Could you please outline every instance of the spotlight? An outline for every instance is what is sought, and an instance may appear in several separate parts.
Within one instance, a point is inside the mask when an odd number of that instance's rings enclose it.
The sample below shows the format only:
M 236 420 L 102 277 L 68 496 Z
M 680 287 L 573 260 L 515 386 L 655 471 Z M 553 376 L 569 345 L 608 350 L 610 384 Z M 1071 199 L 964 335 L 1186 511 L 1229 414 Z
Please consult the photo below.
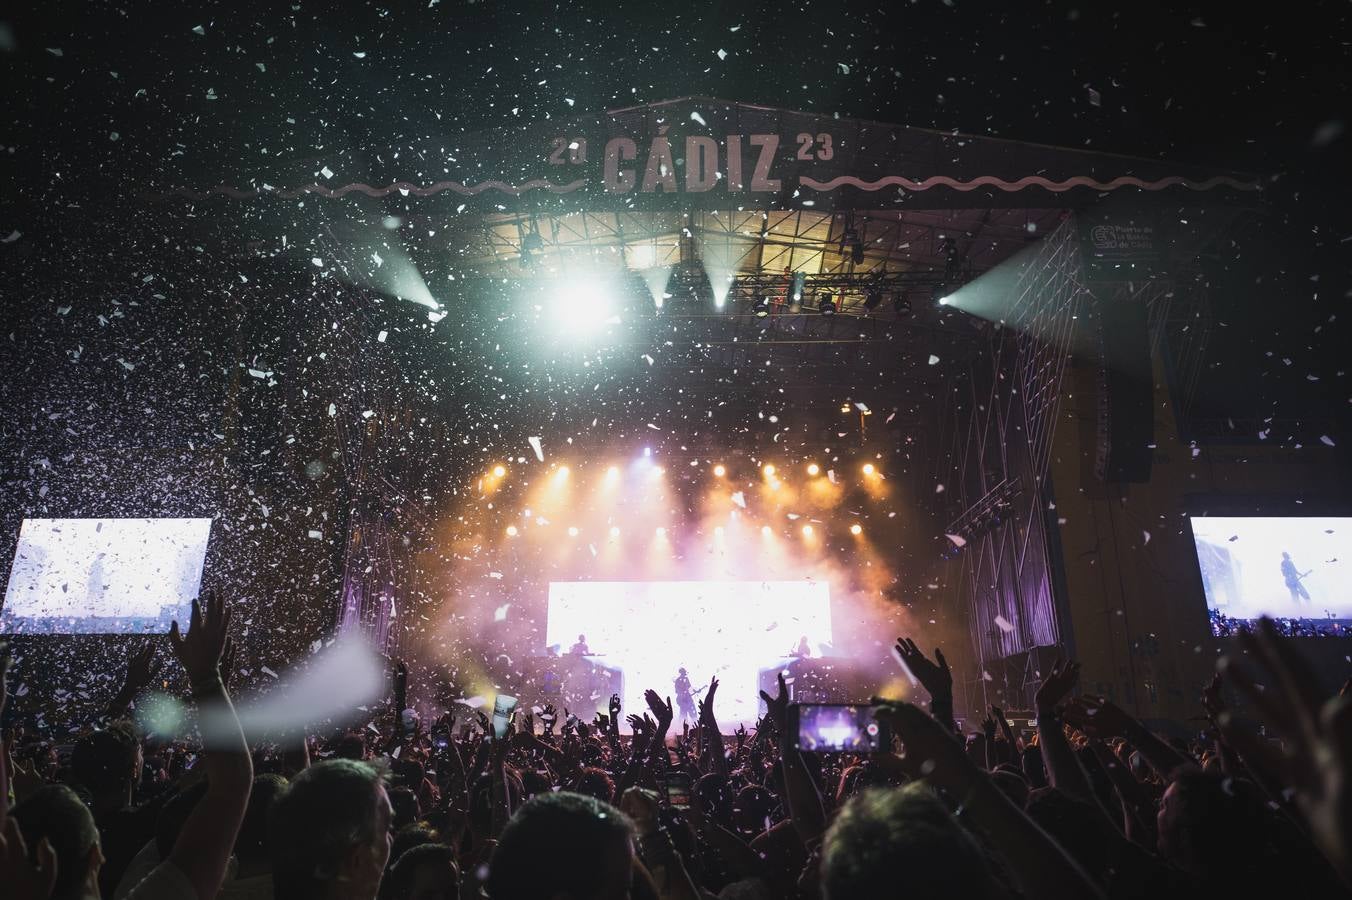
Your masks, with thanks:
M 776 467 L 772 464 L 766 464 L 763 468 L 763 472 L 765 476 L 769 477 L 773 477 L 776 473 Z
M 609 534 L 612 539 L 618 538 L 620 534 L 620 530 L 618 526 L 612 526 L 609 531 Z
M 872 476 L 875 472 L 875 468 L 873 464 L 867 462 L 862 469 L 863 473 L 868 476 Z
M 851 525 L 850 530 L 852 534 L 857 536 L 861 534 L 863 529 L 859 524 L 856 523 Z
M 660 526 L 656 528 L 655 534 L 658 539 L 665 537 L 666 533 L 666 529 Z
M 941 296 L 938 300 L 938 304 L 942 306 L 947 306 L 950 302 L 950 296 Z
M 764 318 L 769 316 L 771 304 L 769 296 L 761 296 L 755 303 L 753 307 L 753 312 L 757 318 Z
M 806 273 L 800 271 L 793 273 L 788 298 L 788 311 L 795 314 L 800 313 L 802 309 L 805 286 Z
M 802 529 L 802 534 L 806 537 L 811 537 L 814 533 L 814 528 L 810 525 L 804 525 Z
M 506 530 L 507 536 L 512 537 L 516 537 L 518 534 L 518 528 L 514 525 L 509 525 Z
M 716 477 L 724 477 L 726 473 L 726 469 L 723 465 L 719 464 L 714 467 L 713 472 Z
M 579 528 L 575 527 L 569 527 L 568 531 L 569 537 L 577 537 L 579 533 Z
M 816 476 L 820 473 L 820 469 L 817 464 L 813 463 L 807 467 L 807 471 L 810 476 Z
M 837 305 L 832 295 L 824 293 L 819 295 L 818 307 L 820 314 L 828 316 L 834 315 L 837 310 Z
M 863 305 L 865 309 L 871 311 L 877 308 L 883 302 L 883 293 L 881 289 L 877 288 L 869 288 L 865 293 L 863 301 Z
M 561 482 L 567 479 L 570 473 L 568 466 L 562 466 L 557 471 L 555 475 L 556 480 Z
M 725 535 L 725 530 L 723 526 L 717 526 L 714 531 L 716 537 L 721 539 Z
M 505 467 L 501 465 L 496 465 L 493 470 L 493 475 L 499 478 L 504 477 L 506 473 Z
M 910 299 L 904 294 L 899 293 L 894 298 L 894 307 L 896 314 L 900 317 L 910 316 L 912 310 L 912 304 Z
M 762 526 L 761 531 L 762 535 L 769 538 L 772 534 L 772 529 L 767 524 L 766 526 Z

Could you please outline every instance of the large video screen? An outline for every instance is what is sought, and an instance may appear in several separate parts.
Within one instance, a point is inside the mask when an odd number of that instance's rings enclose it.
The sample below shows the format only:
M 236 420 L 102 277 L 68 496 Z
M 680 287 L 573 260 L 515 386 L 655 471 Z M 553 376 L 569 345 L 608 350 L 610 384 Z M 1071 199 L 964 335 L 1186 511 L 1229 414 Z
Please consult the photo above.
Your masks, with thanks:
M 1264 615 L 1306 621 L 1315 629 L 1352 620 L 1352 517 L 1215 517 L 1190 518 L 1206 599 L 1214 626 L 1219 634 Z
M 645 711 L 644 690 L 650 688 L 672 700 L 675 716 L 674 733 L 682 728 L 680 673 L 684 668 L 689 682 L 686 716 L 691 718 L 712 677 L 719 679 L 714 709 L 725 732 L 739 724 L 754 725 L 759 711 L 758 672 L 785 663 L 804 650 L 812 656 L 827 655 L 831 639 L 829 586 L 819 582 L 678 582 L 558 582 L 550 584 L 546 640 L 549 651 L 575 658 L 583 648 L 594 663 L 622 673 L 625 714 Z M 564 665 L 565 679 L 591 679 L 585 667 Z M 589 697 L 586 685 L 564 683 L 564 692 Z M 597 697 L 592 709 L 605 706 L 607 697 Z
M 132 518 L 126 519 L 25 519 L 22 523 L 0 618 L 0 632 L 42 634 L 166 633 L 173 619 L 186 623 L 186 611 L 199 590 L 212 519 L 206 518 Z

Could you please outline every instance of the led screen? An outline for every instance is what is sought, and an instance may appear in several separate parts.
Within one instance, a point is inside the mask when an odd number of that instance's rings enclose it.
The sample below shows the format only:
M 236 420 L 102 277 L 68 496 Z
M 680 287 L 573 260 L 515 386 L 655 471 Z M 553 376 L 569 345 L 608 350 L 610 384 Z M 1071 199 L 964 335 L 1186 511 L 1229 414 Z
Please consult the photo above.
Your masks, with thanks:
M 212 519 L 205 518 L 146 518 L 138 519 L 25 519 L 21 526 L 0 619 L 0 632 L 54 634 L 167 633 L 172 620 L 186 621 L 185 611 L 199 590 Z
M 625 713 L 641 713 L 646 707 L 642 693 L 649 687 L 672 699 L 675 715 L 674 731 L 680 731 L 682 717 L 676 684 L 681 667 L 687 669 L 691 705 L 696 704 L 713 676 L 719 679 L 714 710 L 725 733 L 738 724 L 754 725 L 760 708 L 757 681 L 759 670 L 788 662 L 806 638 L 808 652 L 817 657 L 831 640 L 829 587 L 824 583 L 804 581 L 770 582 L 567 582 L 550 584 L 546 643 L 556 652 L 569 655 L 583 635 L 591 660 L 622 673 Z
M 1191 522 L 1203 585 L 1214 625 L 1224 627 L 1233 620 L 1248 621 L 1263 615 L 1318 623 L 1352 619 L 1352 591 L 1349 587 L 1352 570 L 1352 518 L 1316 517 L 1210 517 L 1192 517 Z

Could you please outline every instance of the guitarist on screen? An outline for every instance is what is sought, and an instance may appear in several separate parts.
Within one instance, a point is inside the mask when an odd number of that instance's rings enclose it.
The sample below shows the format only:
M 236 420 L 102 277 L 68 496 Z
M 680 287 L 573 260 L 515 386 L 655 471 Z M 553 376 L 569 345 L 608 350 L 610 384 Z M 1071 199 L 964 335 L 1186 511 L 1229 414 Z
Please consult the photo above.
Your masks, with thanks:
M 1290 593 L 1293 603 L 1307 602 L 1311 599 L 1301 580 L 1311 572 L 1299 573 L 1288 552 L 1282 552 L 1281 572 L 1286 586 Z

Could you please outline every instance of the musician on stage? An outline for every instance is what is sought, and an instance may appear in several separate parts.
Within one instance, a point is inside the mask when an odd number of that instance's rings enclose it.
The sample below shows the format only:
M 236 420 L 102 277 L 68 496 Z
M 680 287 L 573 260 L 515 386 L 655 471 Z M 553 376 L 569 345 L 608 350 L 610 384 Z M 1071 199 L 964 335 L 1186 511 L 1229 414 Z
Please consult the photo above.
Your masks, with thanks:
M 678 719 L 682 723 L 688 720 L 695 723 L 699 721 L 695 705 L 692 687 L 686 668 L 681 667 L 677 677 L 674 681 L 674 688 L 678 710 Z
M 1281 571 L 1285 584 L 1291 595 L 1292 603 L 1308 602 L 1311 598 L 1301 581 L 1310 572 L 1300 573 L 1288 552 L 1282 552 Z
M 573 656 L 585 656 L 591 654 L 584 635 L 580 634 L 576 643 L 570 649 L 569 653 Z

